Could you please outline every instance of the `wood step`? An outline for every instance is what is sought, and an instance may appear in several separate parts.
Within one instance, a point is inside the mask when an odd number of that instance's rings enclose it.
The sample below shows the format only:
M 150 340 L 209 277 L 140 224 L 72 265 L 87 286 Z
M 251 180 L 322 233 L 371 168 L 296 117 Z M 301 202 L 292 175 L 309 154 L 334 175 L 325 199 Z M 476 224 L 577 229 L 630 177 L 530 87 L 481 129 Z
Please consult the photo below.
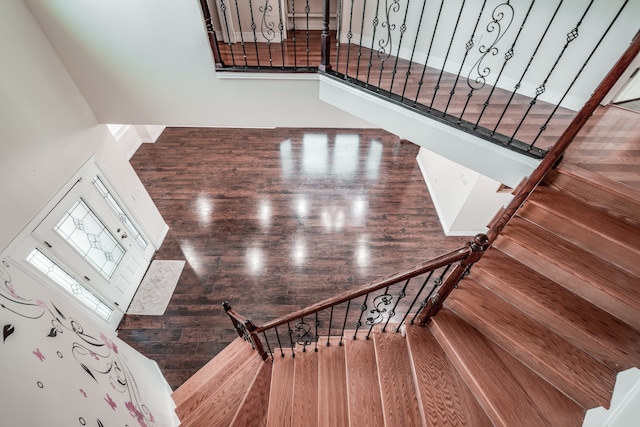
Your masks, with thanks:
M 294 385 L 293 383 L 292 421 L 294 426 L 308 426 L 310 427 L 318 425 L 318 361 L 319 353 L 315 352 L 311 345 L 305 352 L 297 346 L 296 349 L 296 355 L 294 365 Z
M 567 288 L 578 295 L 599 306 L 637 329 L 640 329 L 640 318 L 637 314 L 640 309 L 640 288 L 637 277 L 573 244 L 519 217 L 514 217 L 493 245 L 505 253 Z
M 373 336 L 375 347 L 384 417 L 386 426 L 413 426 L 426 425 L 423 416 L 420 411 L 419 405 L 416 395 L 410 361 L 408 356 L 407 343 L 402 334 L 390 331 L 383 333 L 375 333 Z
M 545 178 L 545 183 L 561 191 L 566 191 L 572 194 L 576 198 L 606 211 L 612 215 L 620 218 L 632 224 L 640 227 L 640 190 L 628 186 L 609 179 L 603 175 L 586 170 L 576 165 L 564 161 L 558 168 L 550 171 Z
M 253 380 L 230 425 L 232 427 L 261 427 L 266 426 L 269 401 L 269 396 L 272 368 L 272 364 L 271 360 L 266 360 L 260 367 Z
M 429 326 L 438 341 L 463 377 L 495 426 L 506 426 L 526 425 L 530 427 L 554 425 L 563 426 L 580 426 L 585 411 L 578 406 L 545 380 L 529 371 L 523 364 L 490 341 L 469 324 L 445 308 L 434 317 Z
M 603 211 L 549 187 L 542 186 L 537 189 L 518 212 L 518 215 L 590 252 L 599 256 L 639 277 L 640 275 L 640 263 L 637 262 L 640 257 L 640 229 L 618 218 L 612 216 Z
M 349 417 L 347 403 L 346 366 L 344 346 L 339 346 L 340 337 L 332 337 L 329 341 L 330 345 L 319 349 L 322 353 L 318 361 L 318 424 L 321 426 L 347 426 Z
M 293 386 L 295 371 L 295 358 L 290 355 L 290 349 L 281 357 L 280 349 L 275 349 L 273 358 L 272 377 L 269 398 L 269 405 L 266 425 L 276 427 L 280 426 L 285 427 L 292 426 L 293 400 Z
M 374 342 L 373 340 L 359 339 L 350 339 L 353 335 L 345 334 L 348 338 L 344 341 L 346 360 L 347 390 L 349 413 L 349 427 L 384 427 L 384 421 L 383 413 Z
M 468 278 L 460 283 L 458 288 L 447 299 L 446 306 L 508 352 L 577 402 L 584 408 L 608 405 L 615 380 L 616 372 L 566 341 L 535 320 L 497 296 L 473 280 Z
M 449 425 L 454 426 L 492 426 L 491 421 L 471 392 L 462 378 L 448 359 L 443 349 L 427 328 L 414 325 L 406 325 L 406 337 L 414 379 L 414 385 L 417 391 L 418 401 L 426 420 L 426 425 L 431 426 Z
M 171 394 L 176 406 L 181 406 L 185 400 L 189 399 L 196 390 L 217 374 L 220 370 L 229 369 L 229 364 L 237 364 L 241 358 L 236 358 L 236 353 L 242 353 L 247 355 L 251 354 L 253 350 L 249 344 L 239 337 L 234 340 L 204 366 L 199 370 Z
M 181 426 L 188 427 L 221 427 L 230 425 L 257 373 L 264 363 L 260 355 L 254 352 L 252 356 L 248 359 L 242 368 L 229 378 L 212 394 L 198 406 L 188 413 L 188 416 L 181 420 Z
M 491 248 L 471 270 L 471 278 L 491 290 L 505 300 L 525 313 L 530 317 L 546 325 L 549 329 L 617 371 L 640 365 L 640 332 L 607 312 L 583 299 L 556 283 L 496 249 Z
M 173 393 L 172 397 L 177 398 L 181 403 L 176 407 L 175 412 L 181 420 L 192 413 L 221 388 L 231 378 L 238 372 L 245 369 L 245 364 L 256 354 L 250 344 L 240 338 L 237 338 L 219 354 L 215 357 L 177 390 Z

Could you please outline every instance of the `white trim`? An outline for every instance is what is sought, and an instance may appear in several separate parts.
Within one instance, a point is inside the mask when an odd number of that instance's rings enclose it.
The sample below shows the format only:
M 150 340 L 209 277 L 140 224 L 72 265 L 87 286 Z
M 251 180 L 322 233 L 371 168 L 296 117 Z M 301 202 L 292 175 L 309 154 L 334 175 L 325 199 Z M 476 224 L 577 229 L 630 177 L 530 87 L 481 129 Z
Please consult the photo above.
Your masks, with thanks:
M 289 80 L 287 81 L 296 80 L 319 80 L 319 74 L 314 72 L 312 73 L 263 73 L 243 72 L 239 72 L 220 70 L 216 70 L 216 77 L 220 79 L 237 80 Z

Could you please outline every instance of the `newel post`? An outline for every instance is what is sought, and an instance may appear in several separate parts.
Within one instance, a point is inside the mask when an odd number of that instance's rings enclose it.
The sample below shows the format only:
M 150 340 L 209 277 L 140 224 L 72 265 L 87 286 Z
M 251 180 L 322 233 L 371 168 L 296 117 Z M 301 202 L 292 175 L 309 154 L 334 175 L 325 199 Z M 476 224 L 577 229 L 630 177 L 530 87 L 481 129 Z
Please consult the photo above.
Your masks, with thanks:
M 330 63 L 331 47 L 330 49 L 331 41 L 331 37 L 329 28 L 330 14 L 330 0 L 323 0 L 323 14 L 322 23 L 323 27 L 321 37 L 321 61 L 318 69 L 323 72 L 329 72 L 332 68 Z
M 225 311 L 230 318 L 234 327 L 241 338 L 250 343 L 255 350 L 259 353 L 263 360 L 267 360 L 268 354 L 265 350 L 255 330 L 258 328 L 255 325 L 250 319 L 246 319 L 235 312 L 227 301 L 223 301 L 222 305 Z
M 439 312 L 442 307 L 445 300 L 457 285 L 471 266 L 480 259 L 489 246 L 489 239 L 487 235 L 483 234 L 479 234 L 475 236 L 473 241 L 468 243 L 468 245 L 471 251 L 464 260 L 460 261 L 446 278 L 443 283 L 429 299 L 427 304 L 417 316 L 416 321 L 419 325 L 425 325 L 434 316 Z
M 201 7 L 203 14 L 209 41 L 212 51 L 216 68 L 223 68 L 224 66 L 218 44 L 217 39 L 213 26 L 212 19 L 207 1 L 208 0 L 200 0 Z

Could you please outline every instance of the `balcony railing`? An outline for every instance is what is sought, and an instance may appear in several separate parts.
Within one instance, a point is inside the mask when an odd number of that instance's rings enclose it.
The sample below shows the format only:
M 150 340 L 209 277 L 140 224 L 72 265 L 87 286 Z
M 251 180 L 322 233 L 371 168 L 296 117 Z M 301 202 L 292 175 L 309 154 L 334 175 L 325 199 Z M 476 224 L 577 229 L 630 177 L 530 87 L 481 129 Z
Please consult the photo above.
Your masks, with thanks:
M 396 0 L 210 0 L 214 13 L 212 17 L 206 0 L 200 0 L 218 70 L 229 71 L 294 72 L 320 72 L 400 105 L 498 144 L 536 158 L 543 158 L 584 103 L 585 81 L 594 86 L 603 71 L 599 59 L 606 48 L 608 37 L 619 30 L 616 26 L 630 0 L 594 0 L 579 2 L 560 0 L 539 1 Z

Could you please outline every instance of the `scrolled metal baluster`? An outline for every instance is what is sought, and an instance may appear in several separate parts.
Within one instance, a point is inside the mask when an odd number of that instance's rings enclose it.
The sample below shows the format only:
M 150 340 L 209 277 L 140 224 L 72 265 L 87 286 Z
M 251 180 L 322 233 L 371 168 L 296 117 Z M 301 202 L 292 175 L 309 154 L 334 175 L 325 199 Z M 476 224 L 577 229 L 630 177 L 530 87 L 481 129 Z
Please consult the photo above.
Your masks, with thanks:
M 446 106 L 443 112 L 443 116 L 445 117 L 453 97 L 455 94 L 455 89 L 468 55 L 470 51 L 474 45 L 474 40 L 478 26 L 486 4 L 486 0 L 484 0 L 479 13 L 471 35 L 468 41 L 465 46 L 465 51 L 463 59 L 460 65 L 458 73 L 456 77 L 455 83 L 450 92 L 450 96 Z M 468 96 L 465 105 L 461 114 L 459 119 L 461 119 L 472 96 Z
M 399 0 L 392 0 L 392 4 L 388 6 L 388 0 L 385 0 L 385 21 L 382 22 L 381 27 L 387 29 L 387 36 L 378 41 L 377 57 L 380 61 L 380 66 L 379 68 L 380 72 L 377 87 L 377 91 L 379 91 L 381 85 L 381 81 L 385 63 L 389 58 L 391 56 L 393 47 L 392 38 L 392 31 L 396 29 L 396 24 L 391 24 L 391 12 L 397 13 L 400 9 Z M 389 50 L 387 53 L 387 47 Z
M 397 71 L 398 62 L 400 57 L 400 51 L 405 32 L 406 32 L 407 26 L 406 24 L 409 7 L 409 2 L 408 0 L 406 5 L 405 12 L 402 23 L 400 27 L 400 36 L 394 66 L 392 72 L 392 77 L 389 89 L 389 92 L 391 92 L 394 84 L 395 78 Z M 408 67 L 410 68 L 412 62 L 409 62 Z M 413 51 L 412 54 L 413 56 Z
M 446 64 L 458 27 L 462 13 L 466 0 L 463 0 L 460 9 L 452 35 L 451 41 L 450 42 L 441 68 L 439 77 L 434 89 L 433 97 L 429 106 L 429 109 L 431 109 L 435 100 L 437 93 L 439 89 L 441 80 L 443 75 Z
M 546 90 L 546 85 L 554 70 L 566 51 L 570 43 L 579 37 L 579 29 L 584 19 L 594 2 L 594 0 L 591 0 L 577 24 L 566 36 L 566 42 L 557 58 L 541 85 L 536 88 L 536 95 L 530 102 L 528 107 L 521 120 L 509 140 L 509 143 L 511 143 L 533 107 L 536 103 L 539 96 L 543 94 Z
M 242 52 L 243 50 L 243 56 L 245 64 L 245 67 L 248 67 L 248 63 L 246 50 L 244 38 L 244 34 L 242 28 L 238 4 L 238 0 L 235 0 L 235 5 L 236 13 L 238 20 L 239 29 L 241 42 Z M 224 3 L 224 0 L 221 0 L 221 4 Z
M 427 0 L 423 0 L 422 8 L 419 19 L 413 46 L 411 54 L 409 61 L 409 67 L 407 70 L 403 90 L 402 89 L 401 101 L 404 100 L 409 78 L 411 73 L 411 67 L 413 63 L 413 60 L 416 49 L 421 27 Z M 408 4 L 407 7 L 408 10 Z
M 346 325 L 348 315 L 351 302 L 351 300 L 350 300 L 347 302 L 347 306 L 343 324 L 342 326 L 339 344 L 339 346 L 342 346 L 343 339 L 344 337 L 344 333 Z
M 265 5 L 259 7 L 258 11 L 259 10 L 262 15 L 261 20 L 261 33 L 263 37 L 267 40 L 267 44 L 269 57 L 269 66 L 272 67 L 273 65 L 273 59 L 271 49 L 271 44 L 273 39 L 274 41 L 276 34 L 274 29 L 276 24 L 272 21 L 267 22 L 267 16 L 269 16 L 273 10 L 273 7 L 269 4 L 269 0 L 265 0 Z
M 372 22 L 373 28 L 373 32 L 371 44 L 370 55 L 368 66 L 366 82 L 365 83 L 365 87 L 368 87 L 369 85 L 370 74 L 372 65 L 375 40 L 377 27 L 380 21 L 378 17 L 379 11 L 380 0 L 377 0 L 376 5 L 376 9 L 375 16 Z
M 292 357 L 295 357 L 295 353 L 294 349 L 295 347 L 295 343 L 293 339 L 293 330 L 290 325 L 291 324 L 287 323 L 289 338 L 290 336 L 290 343 L 291 347 Z
M 409 279 L 407 279 L 402 289 L 398 295 L 398 296 L 393 307 L 389 312 L 387 319 L 383 328 L 382 327 L 382 332 L 386 332 L 386 328 L 388 325 L 390 321 L 395 315 L 395 311 L 401 299 L 402 300 L 406 295 L 406 289 L 411 279 L 410 277 Z
M 496 133 L 497 129 L 501 122 L 518 90 L 534 59 L 552 24 L 553 23 L 564 0 L 560 0 L 551 18 L 548 22 L 546 27 L 542 35 L 539 40 L 537 45 L 532 54 L 529 60 L 527 65 L 522 73 L 520 78 L 514 87 L 514 91 L 511 94 L 509 99 L 505 105 L 505 107 L 502 112 L 491 133 L 492 137 Z
M 541 127 L 537 135 L 529 146 L 530 151 L 531 150 L 548 125 L 550 121 L 562 103 L 588 63 L 616 21 L 630 0 L 625 0 L 615 16 L 603 34 L 594 48 L 577 73 L 560 100 L 558 101 L 553 110 L 545 122 Z
M 360 328 L 362 325 L 362 318 L 364 313 L 367 309 L 367 302 L 369 295 L 370 294 L 366 294 L 363 302 L 360 307 L 361 310 L 359 318 L 355 325 L 355 329 L 353 337 L 354 341 L 357 337 L 357 333 Z
M 419 290 L 412 301 L 409 307 L 406 311 L 402 319 L 399 323 L 397 329 L 396 327 L 395 332 L 399 332 L 401 326 L 404 322 L 410 313 L 414 306 L 417 300 L 418 300 L 426 285 L 432 276 L 433 275 L 433 271 L 434 270 L 430 271 L 427 277 L 423 282 Z
M 495 90 L 498 86 L 498 83 L 509 60 L 513 58 L 515 50 L 516 44 L 527 21 L 531 11 L 535 3 L 535 0 L 532 0 L 527 11 L 525 16 L 513 41 L 511 46 L 505 53 L 504 57 L 505 59 L 499 72 L 496 81 L 492 87 L 490 92 L 487 98 L 483 104 L 483 107 L 475 124 L 473 128 L 475 131 L 478 126 L 480 121 L 484 114 L 486 109 L 489 105 L 492 97 Z M 467 106 L 469 99 L 463 109 L 460 119 L 462 119 Z
M 318 352 L 318 340 L 319 342 L 318 328 L 320 324 L 320 323 L 318 319 L 318 312 L 316 312 L 315 315 L 315 323 L 314 321 L 315 327 L 315 345 L 314 352 Z
M 372 316 L 366 319 L 366 324 L 370 326 L 369 330 L 365 338 L 368 340 L 372 331 L 373 327 L 377 324 L 381 323 L 384 319 L 384 315 L 387 311 L 386 306 L 392 305 L 393 297 L 388 292 L 390 286 L 387 286 L 383 294 L 376 296 L 373 300 L 373 308 L 369 311 Z
M 296 339 L 296 344 L 303 346 L 303 352 L 306 352 L 306 347 L 311 344 L 312 340 L 311 335 L 311 326 L 305 322 L 304 317 L 295 325 Z
M 281 357 L 283 357 L 285 356 L 281 342 L 278 330 L 277 331 L 277 327 L 274 327 L 275 332 L 279 347 L 281 351 Z
M 419 82 L 418 83 L 418 87 L 414 101 L 413 105 L 414 107 L 418 104 L 418 100 L 421 89 L 424 82 L 424 78 L 427 66 L 431 51 L 433 46 L 439 23 L 445 0 L 441 0 L 441 2 L 431 38 L 430 44 L 427 53 Z
M 332 306 L 330 310 L 330 316 L 328 332 L 327 336 L 327 340 L 326 345 L 329 346 L 330 346 L 330 336 L 331 332 L 332 322 L 334 307 Z

